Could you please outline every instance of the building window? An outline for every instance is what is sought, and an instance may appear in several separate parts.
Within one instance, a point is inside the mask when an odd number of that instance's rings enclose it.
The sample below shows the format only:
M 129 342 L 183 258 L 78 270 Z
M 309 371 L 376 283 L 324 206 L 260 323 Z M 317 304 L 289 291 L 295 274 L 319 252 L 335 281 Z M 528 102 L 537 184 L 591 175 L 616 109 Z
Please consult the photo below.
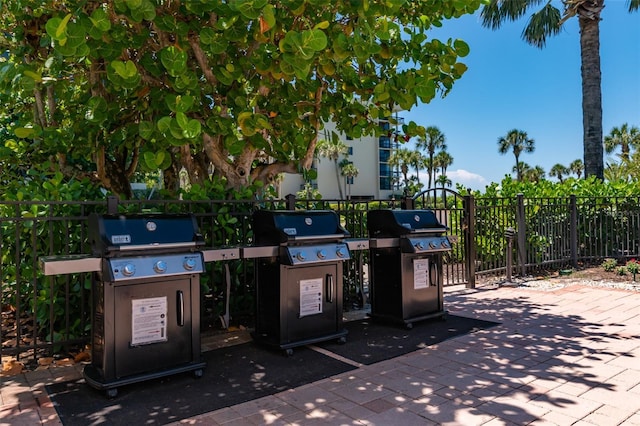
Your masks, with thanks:
M 383 190 L 390 190 L 391 188 L 391 181 L 389 177 L 387 176 L 383 177 L 382 175 L 380 178 L 380 189 Z
M 379 150 L 379 160 L 381 163 L 385 163 L 389 161 L 390 155 L 391 150 Z
M 349 155 L 353 155 L 353 147 L 348 147 L 348 151 L 347 154 Z
M 391 141 L 390 137 L 386 136 L 380 136 L 379 139 L 379 148 L 383 148 L 390 149 L 391 147 Z
M 346 183 L 350 185 L 354 183 L 354 177 L 352 176 L 348 176 L 346 179 Z

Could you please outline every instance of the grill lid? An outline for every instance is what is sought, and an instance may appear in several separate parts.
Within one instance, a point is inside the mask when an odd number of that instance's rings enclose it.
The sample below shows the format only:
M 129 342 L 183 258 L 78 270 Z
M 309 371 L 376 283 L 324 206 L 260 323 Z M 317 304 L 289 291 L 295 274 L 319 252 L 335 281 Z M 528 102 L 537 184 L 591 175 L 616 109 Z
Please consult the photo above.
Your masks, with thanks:
M 300 211 L 278 210 L 257 210 L 253 215 L 254 244 L 259 245 L 281 244 L 292 242 L 314 240 L 342 239 L 350 236 L 349 232 L 340 225 L 338 216 L 334 211 L 326 210 L 306 210 Z
M 367 213 L 367 226 L 370 237 L 402 237 L 414 234 L 423 233 L 440 234 L 444 232 L 448 229 L 445 225 L 441 224 L 432 210 L 398 210 L 380 209 L 378 210 L 372 210 Z
M 143 214 L 121 215 L 105 215 L 91 214 L 88 219 L 89 240 L 94 255 L 106 256 L 123 252 L 147 250 L 161 251 L 196 248 L 204 245 L 204 240 L 198 229 L 197 222 L 193 214 Z

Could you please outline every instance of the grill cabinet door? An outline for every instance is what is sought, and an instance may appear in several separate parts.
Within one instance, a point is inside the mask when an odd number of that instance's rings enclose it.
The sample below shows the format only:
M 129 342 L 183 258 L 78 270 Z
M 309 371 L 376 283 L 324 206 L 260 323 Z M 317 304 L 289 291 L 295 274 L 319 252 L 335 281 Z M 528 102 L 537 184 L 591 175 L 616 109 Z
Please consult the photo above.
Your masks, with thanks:
M 135 374 L 164 369 L 189 362 L 193 359 L 192 340 L 192 317 L 191 296 L 193 281 L 189 275 L 150 282 L 146 281 L 135 284 L 117 285 L 114 290 L 114 320 L 115 352 L 114 356 L 115 376 L 119 378 Z M 157 308 L 156 314 L 150 311 Z M 199 284 L 197 278 L 194 283 Z
M 319 265 L 293 267 L 282 265 L 282 287 L 280 303 L 282 311 L 281 326 L 283 340 L 291 342 L 311 339 L 333 334 L 342 329 L 342 286 L 341 265 L 337 263 L 328 263 Z

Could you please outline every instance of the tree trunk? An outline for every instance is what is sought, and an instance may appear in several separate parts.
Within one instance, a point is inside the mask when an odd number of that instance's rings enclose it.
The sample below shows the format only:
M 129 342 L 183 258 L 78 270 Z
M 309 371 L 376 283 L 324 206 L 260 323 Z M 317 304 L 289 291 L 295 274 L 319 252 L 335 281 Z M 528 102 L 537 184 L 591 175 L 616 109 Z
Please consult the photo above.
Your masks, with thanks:
M 582 97 L 583 119 L 583 138 L 585 177 L 594 176 L 599 179 L 604 179 L 603 146 L 602 112 L 601 75 L 599 47 L 599 28 L 600 12 L 594 18 L 579 16 L 581 55 Z M 602 0 L 595 0 L 598 4 L 602 5 Z
M 335 168 L 336 178 L 339 191 L 340 200 L 344 199 L 344 196 L 342 188 L 340 176 L 338 163 L 337 160 L 334 160 L 334 164 Z

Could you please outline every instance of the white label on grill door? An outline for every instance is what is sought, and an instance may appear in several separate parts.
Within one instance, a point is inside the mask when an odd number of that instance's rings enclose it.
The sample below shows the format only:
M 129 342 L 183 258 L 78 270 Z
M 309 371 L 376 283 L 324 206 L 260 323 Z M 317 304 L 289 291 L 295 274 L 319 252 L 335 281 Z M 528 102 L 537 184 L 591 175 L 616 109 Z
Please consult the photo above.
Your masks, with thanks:
M 132 300 L 132 332 L 131 345 L 133 346 L 153 343 L 167 341 L 167 296 Z
M 315 278 L 317 279 L 300 280 L 300 317 L 318 314 L 322 313 L 323 305 L 323 278 Z
M 422 289 L 430 287 L 429 259 L 414 259 L 413 263 L 414 281 L 414 289 Z

